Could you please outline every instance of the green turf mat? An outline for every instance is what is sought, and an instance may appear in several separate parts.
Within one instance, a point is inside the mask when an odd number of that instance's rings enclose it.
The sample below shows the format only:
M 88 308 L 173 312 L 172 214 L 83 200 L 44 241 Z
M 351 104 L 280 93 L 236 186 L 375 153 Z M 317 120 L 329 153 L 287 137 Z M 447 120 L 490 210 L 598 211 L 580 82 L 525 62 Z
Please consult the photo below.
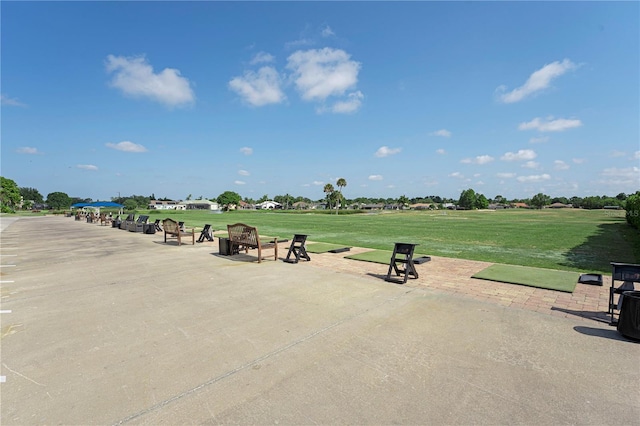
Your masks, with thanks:
M 307 252 L 312 253 L 324 253 L 328 252 L 332 250 L 338 250 L 346 248 L 349 248 L 349 246 L 342 245 L 329 243 L 317 242 L 315 243 L 310 243 L 306 244 L 306 248 Z
M 566 292 L 573 292 L 578 281 L 579 273 L 565 271 L 501 264 L 494 264 L 475 274 L 471 277 L 482 279 L 507 283 L 523 285 Z
M 373 251 L 363 252 L 363 253 L 345 256 L 345 258 L 376 263 L 379 263 L 389 265 L 393 252 L 394 251 L 376 250 L 371 250 Z M 420 257 L 427 256 L 420 254 L 414 254 L 413 258 L 414 260 Z

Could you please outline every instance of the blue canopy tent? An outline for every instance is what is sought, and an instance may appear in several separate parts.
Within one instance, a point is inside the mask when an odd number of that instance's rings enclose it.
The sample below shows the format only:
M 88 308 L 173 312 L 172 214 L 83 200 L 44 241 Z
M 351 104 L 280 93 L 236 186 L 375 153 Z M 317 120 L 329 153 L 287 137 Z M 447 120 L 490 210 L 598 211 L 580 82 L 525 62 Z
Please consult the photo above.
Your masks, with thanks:
M 71 208 L 83 208 L 89 206 L 91 206 L 91 203 L 76 203 L 72 205 L 71 204 Z
M 107 207 L 117 208 L 121 208 L 125 207 L 121 204 L 120 204 L 113 202 L 100 201 L 92 203 L 88 205 L 95 207 Z
M 98 202 L 91 203 L 87 206 L 92 207 L 98 208 L 104 207 L 113 208 L 117 208 L 120 210 L 119 213 L 122 214 L 122 208 L 125 207 L 121 204 L 113 202 L 102 201 L 98 201 Z

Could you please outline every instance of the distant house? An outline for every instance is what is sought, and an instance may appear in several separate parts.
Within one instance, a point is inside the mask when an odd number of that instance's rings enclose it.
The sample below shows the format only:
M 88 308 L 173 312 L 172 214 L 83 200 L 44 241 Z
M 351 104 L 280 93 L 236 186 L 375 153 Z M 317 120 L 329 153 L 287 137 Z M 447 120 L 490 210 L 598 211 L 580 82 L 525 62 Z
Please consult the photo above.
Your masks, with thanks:
M 301 201 L 299 202 L 293 203 L 292 207 L 297 210 L 307 210 L 311 208 L 311 206 L 310 204 L 306 202 Z
M 551 208 L 571 208 L 573 207 L 572 204 L 566 204 L 558 202 L 554 203 L 553 203 L 546 207 Z
M 411 204 L 409 207 L 414 210 L 431 210 L 436 208 L 436 206 L 432 203 L 418 203 L 414 204 Z
M 384 208 L 384 205 L 380 203 L 375 203 L 377 204 L 362 204 L 360 205 L 360 209 L 365 210 L 375 210 Z
M 254 205 L 241 200 L 238 205 L 238 208 L 244 210 L 256 209 Z
M 175 201 L 167 200 L 169 201 L 154 200 L 150 200 L 149 203 L 148 208 L 150 209 L 163 210 L 176 210 L 179 203 L 179 202 Z
M 180 202 L 180 205 L 184 205 L 186 210 L 220 210 L 218 203 L 214 202 L 205 199 L 203 200 L 192 200 L 184 201 Z
M 527 209 L 531 207 L 525 203 L 519 202 L 517 203 L 512 203 L 511 206 L 515 208 L 525 208 Z
M 271 200 L 268 200 L 261 203 L 256 204 L 255 208 L 260 209 L 272 209 L 270 210 L 276 209 L 280 209 L 282 208 L 282 204 Z

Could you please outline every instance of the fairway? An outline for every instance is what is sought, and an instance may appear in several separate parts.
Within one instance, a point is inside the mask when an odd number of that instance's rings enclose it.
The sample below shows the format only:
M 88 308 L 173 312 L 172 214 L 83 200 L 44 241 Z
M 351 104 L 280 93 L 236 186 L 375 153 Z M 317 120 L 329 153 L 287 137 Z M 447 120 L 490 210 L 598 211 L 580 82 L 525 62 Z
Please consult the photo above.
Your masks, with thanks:
M 239 211 L 214 214 L 208 212 L 174 211 L 149 211 L 151 219 L 170 217 L 186 222 L 187 226 L 202 227 L 206 222 L 216 230 L 226 230 L 226 225 L 241 222 L 258 227 L 261 234 L 289 238 L 296 234 L 307 234 L 309 241 L 332 243 L 348 246 L 387 250 L 392 250 L 395 242 L 407 242 L 419 244 L 416 251 L 430 255 L 563 270 L 610 273 L 610 261 L 635 263 L 639 261 L 640 238 L 637 231 L 626 223 L 623 211 L 567 209 L 522 210 L 511 209 L 494 211 L 381 211 L 357 214 L 328 214 L 304 212 L 270 211 Z

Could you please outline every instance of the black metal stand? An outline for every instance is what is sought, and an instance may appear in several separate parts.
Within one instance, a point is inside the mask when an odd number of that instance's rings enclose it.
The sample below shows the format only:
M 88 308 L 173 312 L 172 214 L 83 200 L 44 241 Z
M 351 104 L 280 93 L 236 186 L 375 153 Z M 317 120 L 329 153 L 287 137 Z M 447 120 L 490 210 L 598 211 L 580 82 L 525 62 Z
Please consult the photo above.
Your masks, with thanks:
M 295 234 L 294 236 L 287 255 L 284 261 L 290 263 L 298 263 L 301 257 L 309 261 L 311 260 L 306 250 L 305 246 L 307 235 L 299 234 Z M 293 254 L 294 258 L 290 259 Z
M 634 291 L 634 283 L 640 282 L 640 265 L 636 264 L 629 264 L 612 262 L 612 278 L 609 297 L 609 303 L 610 325 L 616 325 L 614 318 L 615 311 L 619 309 L 618 303 L 614 302 L 614 295 L 617 294 L 622 298 L 624 292 L 630 291 Z M 616 281 L 624 281 L 618 288 L 615 284 Z
M 387 275 L 385 280 L 387 281 L 405 284 L 410 274 L 415 278 L 418 278 L 418 276 L 413 259 L 413 255 L 416 244 L 400 243 L 395 243 L 394 250 L 391 259 Z M 396 276 L 404 276 L 403 280 L 393 279 L 391 277 L 392 270 L 395 271 Z M 404 269 L 399 268 L 397 264 L 404 264 Z
M 202 231 L 199 238 L 198 238 L 197 242 L 202 243 L 205 239 L 211 242 L 214 241 L 213 232 L 213 231 L 210 224 L 205 224 L 205 226 Z

